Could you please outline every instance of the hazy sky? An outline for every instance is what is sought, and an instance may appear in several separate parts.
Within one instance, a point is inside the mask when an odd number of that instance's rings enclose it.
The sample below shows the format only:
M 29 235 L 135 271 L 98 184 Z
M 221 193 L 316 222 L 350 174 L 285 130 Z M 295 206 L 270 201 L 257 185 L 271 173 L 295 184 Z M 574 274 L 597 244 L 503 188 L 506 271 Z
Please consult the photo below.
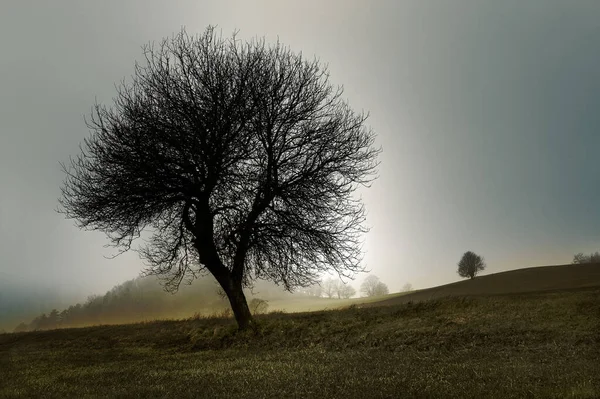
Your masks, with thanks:
M 189 33 L 200 33 L 210 24 L 218 25 L 226 36 L 237 28 L 241 39 L 263 36 L 272 42 L 277 39 L 308 56 L 315 55 L 330 66 L 331 82 L 344 85 L 346 98 L 356 110 L 370 111 L 370 122 L 383 149 L 380 177 L 371 188 L 362 193 L 368 207 L 371 230 L 366 239 L 366 265 L 396 292 L 407 281 L 419 288 L 457 281 L 456 262 L 467 249 L 485 256 L 489 273 L 526 266 L 568 263 L 574 252 L 600 250 L 600 168 L 597 155 L 600 145 L 600 1 L 505 0 L 274 1 L 50 1 L 2 0 L 0 7 L 0 273 L 0 281 L 33 290 L 50 287 L 61 292 L 80 295 L 100 293 L 138 274 L 142 266 L 135 253 L 109 261 L 102 256 L 112 254 L 102 234 L 80 231 L 55 211 L 63 177 L 58 163 L 78 153 L 79 142 L 89 134 L 83 120 L 96 99 L 104 103 L 111 102 L 115 83 L 132 74 L 135 59 L 141 60 L 141 45 L 178 32 L 183 25 Z

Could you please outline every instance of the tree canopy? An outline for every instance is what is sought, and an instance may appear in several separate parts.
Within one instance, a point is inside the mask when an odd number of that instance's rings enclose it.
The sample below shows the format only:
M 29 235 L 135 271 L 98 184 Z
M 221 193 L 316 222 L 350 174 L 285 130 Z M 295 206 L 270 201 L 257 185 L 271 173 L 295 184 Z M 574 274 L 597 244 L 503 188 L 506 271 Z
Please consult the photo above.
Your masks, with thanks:
M 481 271 L 485 269 L 486 265 L 483 258 L 475 253 L 471 251 L 466 251 L 463 255 L 461 259 L 458 264 L 458 274 L 462 277 L 468 277 L 472 279 Z
M 596 251 L 595 253 L 591 253 L 590 255 L 586 255 L 582 253 L 575 254 L 572 263 L 575 264 L 597 263 L 600 263 L 600 252 Z
M 364 295 L 364 296 L 369 297 L 385 295 L 389 294 L 389 290 L 386 284 L 380 281 L 379 277 L 372 275 L 368 275 L 365 279 L 361 285 L 360 290 Z
M 136 64 L 132 81 L 119 84 L 113 106 L 95 105 L 87 124 L 92 133 L 82 144 L 81 153 L 63 167 L 66 174 L 59 210 L 76 221 L 81 228 L 102 231 L 119 251 L 138 250 L 147 265 L 144 273 L 162 276 L 166 290 L 176 291 L 182 282 L 189 283 L 203 273 L 211 273 L 226 292 L 240 329 L 251 326 L 252 318 L 242 289 L 257 279 L 272 280 L 290 290 L 315 283 L 321 273 L 329 270 L 348 277 L 362 270 L 361 235 L 366 232 L 364 204 L 353 194 L 358 185 L 367 186 L 375 178 L 379 149 L 374 147 L 375 135 L 365 124 L 367 115 L 355 113 L 342 98 L 343 89 L 330 84 L 328 70 L 315 59 L 308 59 L 280 44 L 267 45 L 264 40 L 240 41 L 235 35 L 225 40 L 210 27 L 202 35 L 192 36 L 183 31 L 158 43 L 144 46 L 145 63 Z M 134 248 L 131 243 L 143 236 L 144 244 Z

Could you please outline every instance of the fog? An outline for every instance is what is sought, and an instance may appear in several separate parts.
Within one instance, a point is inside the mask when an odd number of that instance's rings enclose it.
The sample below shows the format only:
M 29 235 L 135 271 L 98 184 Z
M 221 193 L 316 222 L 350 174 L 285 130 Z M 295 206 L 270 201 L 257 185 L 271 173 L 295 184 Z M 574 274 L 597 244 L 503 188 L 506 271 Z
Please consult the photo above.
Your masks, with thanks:
M 379 180 L 360 193 L 367 207 L 370 231 L 365 238 L 365 266 L 396 292 L 408 281 L 417 289 L 457 281 L 456 264 L 464 251 L 473 250 L 485 257 L 489 273 L 530 266 L 568 263 L 576 252 L 592 252 L 600 247 L 600 215 L 597 211 L 600 181 L 595 153 L 600 146 L 600 51 L 600 4 L 596 1 L 511 0 L 503 1 L 384 0 L 367 2 L 341 0 L 290 2 L 264 1 L 180 1 L 176 3 L 140 0 L 91 2 L 69 1 L 37 2 L 4 0 L 0 16 L 0 209 L 0 321 L 12 320 L 14 312 L 37 313 L 77 302 L 138 276 L 143 264 L 135 253 L 109 259 L 114 254 L 101 233 L 81 231 L 55 211 L 63 177 L 59 163 L 78 153 L 80 142 L 89 134 L 83 119 L 96 101 L 109 104 L 116 91 L 114 85 L 132 74 L 135 61 L 142 59 L 141 46 L 178 32 L 183 25 L 189 33 L 200 33 L 211 23 L 227 35 L 238 29 L 241 40 L 264 36 L 270 43 L 276 40 L 328 64 L 332 82 L 345 86 L 345 96 L 353 108 L 370 112 L 369 122 L 383 148 Z M 364 274 L 353 284 L 357 289 Z

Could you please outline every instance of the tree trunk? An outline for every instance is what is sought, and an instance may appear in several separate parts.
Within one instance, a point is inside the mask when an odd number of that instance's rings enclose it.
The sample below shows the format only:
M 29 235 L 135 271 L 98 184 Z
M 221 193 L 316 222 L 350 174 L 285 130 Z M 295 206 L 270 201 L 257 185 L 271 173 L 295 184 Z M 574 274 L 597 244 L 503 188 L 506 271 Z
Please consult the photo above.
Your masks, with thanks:
M 235 318 L 238 325 L 239 330 L 244 330 L 253 329 L 255 326 L 254 321 L 247 302 L 241 283 L 237 283 L 229 277 L 223 281 L 219 281 L 228 298 Z
M 242 288 L 241 277 L 237 280 L 234 276 L 228 269 L 224 267 L 213 244 L 212 229 L 212 220 L 210 216 L 205 216 L 203 220 L 206 226 L 210 227 L 206 230 L 212 233 L 203 235 L 197 233 L 196 236 L 195 245 L 199 255 L 201 263 L 205 265 L 210 272 L 221 286 L 228 298 L 237 323 L 239 330 L 246 330 L 255 327 L 253 319 L 246 299 Z M 204 215 L 210 215 L 207 211 Z

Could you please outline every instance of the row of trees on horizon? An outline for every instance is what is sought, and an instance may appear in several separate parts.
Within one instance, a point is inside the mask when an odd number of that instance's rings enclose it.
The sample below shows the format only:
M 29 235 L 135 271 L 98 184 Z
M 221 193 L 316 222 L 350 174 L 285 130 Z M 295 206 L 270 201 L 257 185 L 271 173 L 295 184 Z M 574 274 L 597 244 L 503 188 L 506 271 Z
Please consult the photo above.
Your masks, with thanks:
M 596 251 L 595 253 L 591 253 L 590 255 L 585 255 L 582 253 L 575 254 L 572 263 L 575 264 L 583 264 L 596 263 L 600 263 L 600 252 Z
M 356 289 L 350 285 L 339 280 L 340 279 L 328 278 L 299 291 L 309 296 L 318 297 L 344 299 L 348 299 L 354 297 L 357 293 Z M 380 280 L 376 275 L 368 275 L 360 286 L 360 292 L 363 297 L 370 297 L 386 295 L 389 293 L 388 286 Z M 403 287 L 403 291 L 411 291 L 413 286 L 408 283 Z
M 226 297 L 219 293 L 218 287 L 212 278 L 201 278 L 191 287 L 184 287 L 178 295 L 168 295 L 154 278 L 140 277 L 116 286 L 103 295 L 92 295 L 83 303 L 78 303 L 60 311 L 56 309 L 36 317 L 30 323 L 21 323 L 15 328 L 15 332 L 84 326 L 102 324 L 127 323 L 169 317 L 184 317 L 199 313 L 213 313 L 217 310 L 224 312 L 228 306 Z M 336 299 L 348 299 L 354 297 L 359 293 L 362 297 L 386 296 L 389 292 L 388 286 L 375 275 L 369 275 L 363 281 L 358 292 L 353 286 L 331 277 L 324 279 L 308 287 L 296 290 L 296 294 L 317 298 Z M 264 313 L 268 307 L 268 300 L 290 294 L 272 284 L 264 282 L 258 284 L 258 288 L 247 293 L 254 299 L 253 312 Z M 458 273 L 461 277 L 473 279 L 487 267 L 483 257 L 471 251 L 466 251 L 458 262 Z M 596 251 L 587 255 L 580 253 L 574 255 L 572 264 L 600 263 L 600 252 Z M 409 282 L 402 287 L 402 293 L 414 290 Z
M 131 323 L 164 318 L 185 318 L 197 314 L 215 314 L 230 315 L 227 298 L 220 291 L 214 279 L 207 276 L 199 279 L 192 285 L 183 287 L 176 296 L 167 293 L 155 277 L 140 277 L 115 286 L 103 295 L 90 295 L 85 302 L 72 305 L 62 310 L 54 309 L 48 313 L 44 313 L 36 317 L 28 323 L 22 322 L 13 331 L 17 332 L 88 326 L 90 325 Z M 252 298 L 250 306 L 254 313 L 264 313 L 268 307 L 268 302 L 275 299 L 290 298 L 294 295 L 302 295 L 330 299 L 347 299 L 355 296 L 358 292 L 351 285 L 329 277 L 307 288 L 297 290 L 293 295 L 270 282 L 258 281 L 246 294 Z M 366 297 L 385 295 L 389 293 L 388 287 L 375 276 L 369 275 L 364 280 L 360 288 L 362 295 Z M 402 289 L 406 291 L 412 290 L 412 286 L 408 284 Z
M 128 323 L 168 317 L 184 317 L 199 313 L 215 313 L 215 310 L 223 311 L 228 308 L 226 297 L 219 293 L 218 285 L 210 278 L 201 278 L 191 287 L 184 287 L 178 295 L 168 295 L 154 278 L 140 277 L 116 286 L 105 294 L 89 296 L 85 302 L 72 305 L 60 311 L 56 309 L 36 317 L 30 323 L 21 323 L 15 328 L 14 332 L 74 327 L 101 324 Z M 388 286 L 375 275 L 369 275 L 363 281 L 358 292 L 353 286 L 331 277 L 323 279 L 308 287 L 298 289 L 295 293 L 316 298 L 337 299 L 349 299 L 359 294 L 364 297 L 386 296 L 389 292 Z M 284 291 L 273 284 L 263 282 L 258 284 L 258 289 L 252 290 L 247 294 L 254 298 L 253 312 L 264 313 L 268 307 L 268 300 L 291 294 Z M 483 257 L 471 251 L 466 251 L 458 262 L 458 273 L 461 277 L 473 279 L 487 267 Z M 580 253 L 574 255 L 572 264 L 600 263 L 600 252 L 596 251 L 587 255 Z M 402 293 L 414 290 L 409 282 L 402 287 Z

